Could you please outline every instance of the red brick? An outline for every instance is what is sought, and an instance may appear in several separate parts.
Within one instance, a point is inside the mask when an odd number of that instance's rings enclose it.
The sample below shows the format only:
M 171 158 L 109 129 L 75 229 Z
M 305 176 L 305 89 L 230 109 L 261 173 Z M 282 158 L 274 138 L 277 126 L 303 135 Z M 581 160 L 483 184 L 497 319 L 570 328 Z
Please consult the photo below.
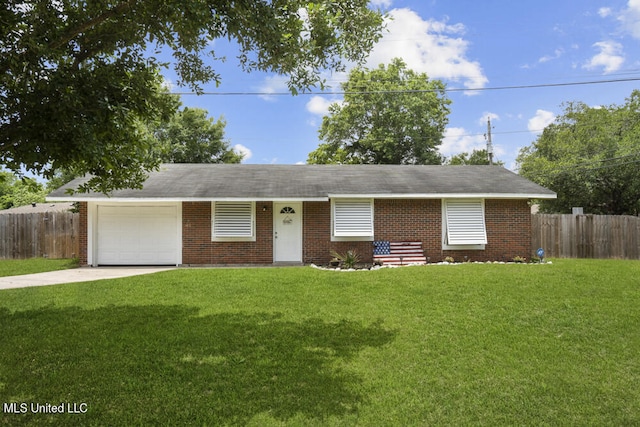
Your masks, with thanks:
M 273 227 L 271 202 L 256 202 L 256 242 L 212 242 L 211 217 L 211 202 L 183 202 L 182 211 L 183 254 L 182 259 L 183 264 L 205 265 L 232 264 L 271 264 L 273 260 L 272 231 Z M 266 211 L 261 210 L 263 206 L 267 207 Z
M 79 263 L 82 267 L 88 264 L 87 252 L 88 248 L 88 202 L 79 202 L 79 231 L 78 235 L 79 241 Z
M 531 215 L 527 200 L 485 200 L 485 217 L 488 242 L 484 250 L 451 251 L 442 249 L 442 220 L 441 201 L 428 199 L 376 199 L 374 203 L 374 240 L 405 241 L 419 241 L 423 243 L 424 254 L 433 262 L 439 262 L 449 255 L 457 261 L 464 261 L 465 255 L 469 261 L 507 261 L 516 256 L 529 257 L 531 244 Z M 256 242 L 213 242 L 211 230 L 211 202 L 182 202 L 182 231 L 183 237 L 182 264 L 203 265 L 230 264 L 271 264 L 273 260 L 273 231 L 272 202 L 256 202 Z M 331 202 L 303 202 L 303 263 L 325 264 L 331 259 L 330 250 L 344 252 L 351 249 L 357 250 L 363 262 L 372 262 L 373 245 L 370 241 L 358 242 L 331 242 Z M 80 202 L 80 264 L 87 265 L 87 202 Z

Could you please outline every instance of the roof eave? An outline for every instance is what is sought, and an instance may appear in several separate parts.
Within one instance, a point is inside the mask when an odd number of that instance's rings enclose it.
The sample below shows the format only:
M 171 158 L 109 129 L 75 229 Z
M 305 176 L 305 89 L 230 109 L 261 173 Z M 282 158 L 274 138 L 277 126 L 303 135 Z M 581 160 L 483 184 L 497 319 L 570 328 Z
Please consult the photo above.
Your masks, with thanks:
M 271 201 L 275 202 L 286 201 L 290 202 L 297 201 L 323 202 L 331 199 L 348 198 L 389 199 L 468 199 L 472 198 L 491 199 L 557 199 L 557 194 L 539 193 L 414 193 L 410 194 L 388 193 L 378 194 L 372 193 L 368 194 L 346 193 L 330 194 L 326 197 L 123 197 L 89 196 L 84 195 L 46 198 L 47 202 L 89 202 L 112 203 L 166 203 L 189 202 L 239 201 L 246 202 Z
M 224 201 L 243 202 L 249 202 L 270 201 L 277 202 L 282 201 L 293 202 L 316 201 L 328 201 L 329 197 L 118 197 L 96 196 L 82 196 L 50 197 L 46 197 L 47 202 L 89 202 L 112 203 L 167 203 L 190 202 L 220 202 Z
M 425 193 L 403 194 L 394 193 L 388 194 L 339 194 L 329 194 L 329 199 L 346 198 L 359 198 L 382 199 L 468 199 L 472 198 L 491 199 L 553 199 L 557 198 L 557 194 L 539 193 Z

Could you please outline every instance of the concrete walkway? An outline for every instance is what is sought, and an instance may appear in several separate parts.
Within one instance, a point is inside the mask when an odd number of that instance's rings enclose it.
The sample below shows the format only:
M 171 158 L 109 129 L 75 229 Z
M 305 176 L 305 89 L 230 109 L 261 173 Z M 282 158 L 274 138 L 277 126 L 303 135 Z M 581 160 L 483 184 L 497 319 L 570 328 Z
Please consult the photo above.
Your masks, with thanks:
M 0 277 L 0 290 L 34 286 L 42 286 L 78 282 L 93 281 L 97 280 L 118 278 L 146 274 L 175 269 L 175 267 L 83 267 L 73 269 L 54 271 L 16 276 Z

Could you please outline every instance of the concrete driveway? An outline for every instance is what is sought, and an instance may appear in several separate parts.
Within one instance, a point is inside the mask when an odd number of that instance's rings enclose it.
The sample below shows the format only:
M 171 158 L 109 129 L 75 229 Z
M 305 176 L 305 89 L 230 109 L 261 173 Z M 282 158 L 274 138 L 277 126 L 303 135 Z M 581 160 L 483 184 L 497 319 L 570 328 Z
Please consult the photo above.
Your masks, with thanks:
M 148 274 L 175 269 L 175 267 L 83 267 L 79 268 L 16 276 L 0 277 L 0 290 L 5 289 L 17 288 L 35 286 L 42 286 L 59 284 L 100 280 L 134 276 L 137 275 Z

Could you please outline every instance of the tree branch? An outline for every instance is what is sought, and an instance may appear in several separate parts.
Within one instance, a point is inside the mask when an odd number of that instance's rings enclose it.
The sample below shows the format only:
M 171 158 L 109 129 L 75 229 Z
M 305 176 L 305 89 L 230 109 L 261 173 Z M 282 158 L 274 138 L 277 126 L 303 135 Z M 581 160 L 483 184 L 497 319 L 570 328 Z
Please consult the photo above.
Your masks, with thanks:
M 117 5 L 113 8 L 106 11 L 100 15 L 83 23 L 76 27 L 69 30 L 59 39 L 49 45 L 50 50 L 54 50 L 60 48 L 68 43 L 80 34 L 94 27 L 99 25 L 109 19 L 121 14 L 135 4 L 137 0 L 128 0 L 130 1 L 123 2 Z

